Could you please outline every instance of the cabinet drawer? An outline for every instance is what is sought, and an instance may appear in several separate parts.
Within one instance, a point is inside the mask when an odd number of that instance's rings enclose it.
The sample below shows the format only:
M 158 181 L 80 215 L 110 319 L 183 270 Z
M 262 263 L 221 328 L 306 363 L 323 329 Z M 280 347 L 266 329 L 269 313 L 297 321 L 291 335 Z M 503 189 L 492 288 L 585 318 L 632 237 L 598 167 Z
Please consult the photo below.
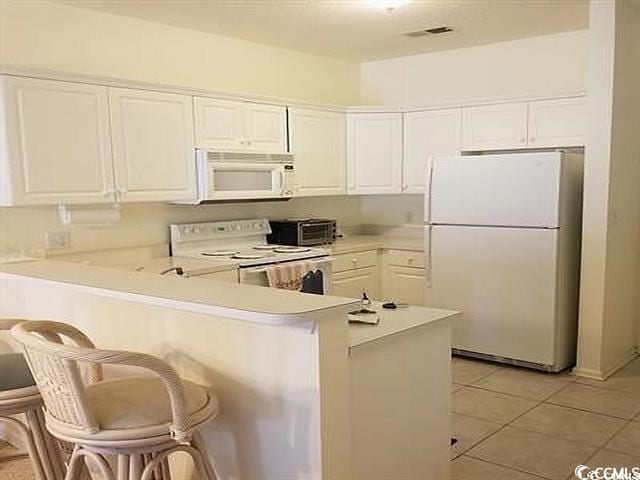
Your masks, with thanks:
M 357 252 L 349 254 L 334 255 L 333 272 L 340 272 L 363 268 L 377 265 L 377 250 L 369 250 L 371 251 Z
M 425 268 L 425 257 L 424 253 L 415 251 L 395 250 L 387 250 L 387 263 L 390 265 L 405 267 L 421 268 Z

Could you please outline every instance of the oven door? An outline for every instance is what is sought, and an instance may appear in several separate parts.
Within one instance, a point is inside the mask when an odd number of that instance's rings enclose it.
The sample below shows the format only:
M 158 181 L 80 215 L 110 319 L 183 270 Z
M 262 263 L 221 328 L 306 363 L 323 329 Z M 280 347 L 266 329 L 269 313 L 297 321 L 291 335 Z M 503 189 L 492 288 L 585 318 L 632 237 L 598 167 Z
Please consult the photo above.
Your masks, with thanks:
M 206 175 L 202 187 L 204 187 L 204 200 L 247 199 L 284 197 L 284 164 L 267 164 L 207 162 L 204 174 Z
M 269 266 L 260 266 L 256 267 L 240 268 L 239 275 L 240 283 L 254 285 L 270 287 L 266 271 Z M 323 289 L 325 295 L 330 295 L 332 292 L 333 283 L 332 276 L 332 264 L 335 258 L 331 257 L 320 257 L 301 261 L 308 261 L 315 264 L 316 269 L 321 271 L 323 274 Z

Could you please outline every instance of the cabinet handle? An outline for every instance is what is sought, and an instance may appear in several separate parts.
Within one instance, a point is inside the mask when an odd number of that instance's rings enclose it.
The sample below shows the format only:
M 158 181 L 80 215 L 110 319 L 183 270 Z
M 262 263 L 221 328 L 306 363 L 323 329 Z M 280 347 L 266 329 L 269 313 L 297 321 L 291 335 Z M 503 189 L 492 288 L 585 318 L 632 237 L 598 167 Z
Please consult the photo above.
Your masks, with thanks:
M 250 146 L 251 144 L 252 146 L 252 141 L 246 141 L 246 145 Z
M 530 138 L 530 143 L 534 143 L 535 141 L 535 137 L 531 137 L 533 138 Z
M 358 260 L 356 259 L 351 259 L 352 264 L 354 268 L 357 266 Z
M 414 260 L 413 258 L 408 258 L 407 261 L 408 264 L 412 264 Z
M 524 144 L 526 140 L 524 139 L 526 138 L 520 138 L 520 143 L 523 144 Z

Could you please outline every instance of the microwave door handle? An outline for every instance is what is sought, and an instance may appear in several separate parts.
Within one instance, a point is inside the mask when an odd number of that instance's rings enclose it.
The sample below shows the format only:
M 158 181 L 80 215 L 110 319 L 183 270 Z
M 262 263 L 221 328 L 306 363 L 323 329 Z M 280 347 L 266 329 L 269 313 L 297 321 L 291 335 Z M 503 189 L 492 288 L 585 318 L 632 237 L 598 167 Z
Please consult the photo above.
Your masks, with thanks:
M 278 171 L 278 176 L 279 180 L 278 187 L 279 192 L 281 195 L 284 194 L 284 170 L 281 168 L 279 168 Z

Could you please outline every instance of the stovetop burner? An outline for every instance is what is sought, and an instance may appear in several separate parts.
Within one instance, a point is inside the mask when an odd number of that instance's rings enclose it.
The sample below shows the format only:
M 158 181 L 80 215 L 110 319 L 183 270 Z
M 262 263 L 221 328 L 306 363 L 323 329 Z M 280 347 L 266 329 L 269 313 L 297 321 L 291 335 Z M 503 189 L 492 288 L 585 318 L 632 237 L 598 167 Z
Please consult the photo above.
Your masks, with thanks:
M 221 256 L 229 256 L 237 254 L 239 252 L 236 250 L 214 250 L 216 251 L 212 251 L 202 252 L 201 255 L 206 256 L 220 257 Z
M 257 245 L 253 247 L 256 250 L 275 250 L 277 247 L 277 245 L 271 245 L 268 244 L 264 245 Z
M 276 247 L 273 251 L 277 253 L 301 253 L 310 251 L 311 249 L 307 247 L 290 246 L 286 246 L 284 247 Z
M 263 258 L 267 255 L 259 253 L 258 253 L 236 253 L 231 256 L 231 258 L 236 259 L 258 259 Z

